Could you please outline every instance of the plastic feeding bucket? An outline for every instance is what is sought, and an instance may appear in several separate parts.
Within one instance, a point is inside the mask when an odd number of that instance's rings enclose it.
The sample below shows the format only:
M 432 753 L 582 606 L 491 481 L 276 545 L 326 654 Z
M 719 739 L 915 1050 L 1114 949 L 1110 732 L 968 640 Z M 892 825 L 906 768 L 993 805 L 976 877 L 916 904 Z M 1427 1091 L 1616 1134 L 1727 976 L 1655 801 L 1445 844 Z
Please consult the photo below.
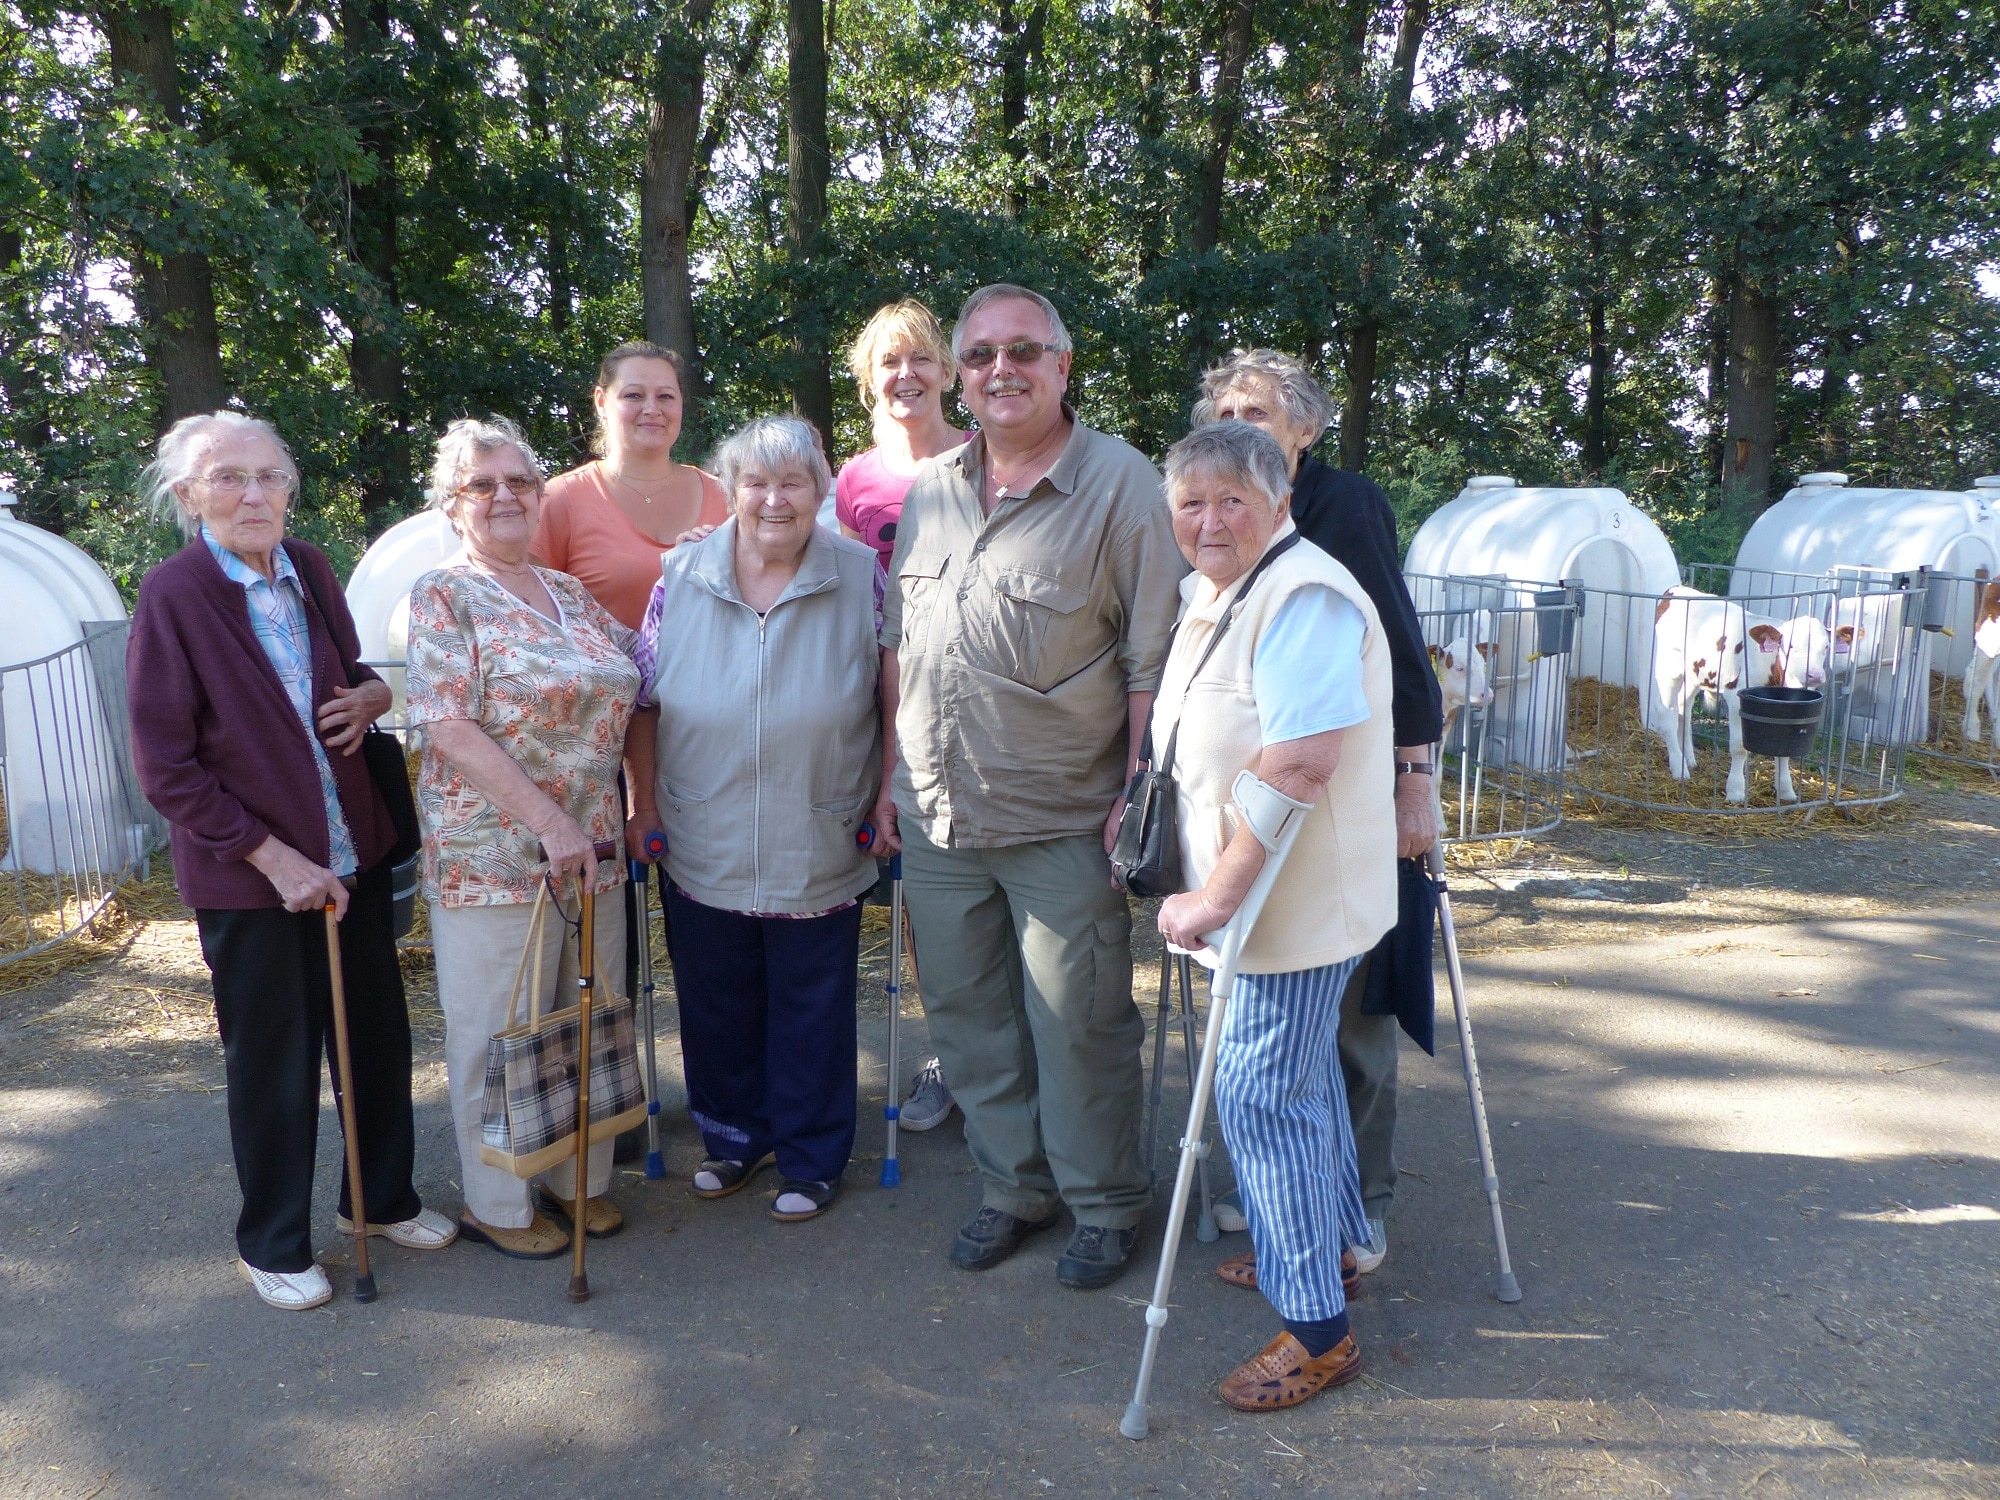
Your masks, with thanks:
M 1741 735 L 1745 750 L 1761 755 L 1789 759 L 1807 757 L 1824 713 L 1824 695 L 1819 689 L 1778 686 L 1746 686 L 1739 694 Z

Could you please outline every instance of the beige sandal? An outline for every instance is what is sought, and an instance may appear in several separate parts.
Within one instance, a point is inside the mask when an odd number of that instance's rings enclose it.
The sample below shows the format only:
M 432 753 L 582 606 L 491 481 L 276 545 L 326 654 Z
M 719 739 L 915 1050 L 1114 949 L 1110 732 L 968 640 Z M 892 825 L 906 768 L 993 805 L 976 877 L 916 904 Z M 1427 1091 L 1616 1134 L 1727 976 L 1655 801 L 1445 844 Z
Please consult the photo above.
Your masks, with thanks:
M 504 1256 L 528 1260 L 556 1259 L 570 1247 L 570 1235 L 545 1215 L 537 1213 L 529 1225 L 521 1228 L 506 1228 L 486 1225 L 468 1213 L 459 1219 L 459 1235 L 468 1240 L 488 1245 Z

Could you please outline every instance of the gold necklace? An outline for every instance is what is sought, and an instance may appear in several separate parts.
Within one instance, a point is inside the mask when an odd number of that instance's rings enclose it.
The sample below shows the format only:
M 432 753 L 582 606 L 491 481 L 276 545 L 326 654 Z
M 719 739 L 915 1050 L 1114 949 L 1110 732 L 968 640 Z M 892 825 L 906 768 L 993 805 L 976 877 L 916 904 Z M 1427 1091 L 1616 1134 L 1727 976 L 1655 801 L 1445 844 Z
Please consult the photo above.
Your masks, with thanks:
M 656 497 L 648 493 L 626 477 L 621 471 L 606 465 L 604 467 L 622 484 L 636 494 L 649 506 L 655 503 Z M 664 482 L 662 492 L 672 485 L 677 476 L 671 472 Z

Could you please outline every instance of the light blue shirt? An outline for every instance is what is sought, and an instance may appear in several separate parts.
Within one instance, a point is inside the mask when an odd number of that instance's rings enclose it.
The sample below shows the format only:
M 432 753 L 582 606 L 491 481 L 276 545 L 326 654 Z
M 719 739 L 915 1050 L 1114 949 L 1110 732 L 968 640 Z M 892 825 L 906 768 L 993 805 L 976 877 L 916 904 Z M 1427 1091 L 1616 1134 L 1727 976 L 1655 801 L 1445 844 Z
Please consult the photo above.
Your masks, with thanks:
M 1268 745 L 1353 726 L 1371 717 L 1365 694 L 1362 658 L 1366 624 L 1358 608 L 1332 588 L 1309 583 L 1292 592 L 1258 641 L 1253 664 L 1252 694 L 1258 711 L 1262 743 Z
M 355 873 L 358 863 L 352 838 L 344 817 L 328 755 L 313 722 L 311 650 L 303 583 L 282 545 L 273 551 L 275 581 L 269 580 L 218 542 L 204 524 L 201 531 L 203 541 L 226 577 L 244 588 L 252 627 L 307 734 L 316 761 L 329 829 L 330 869 L 337 877 Z

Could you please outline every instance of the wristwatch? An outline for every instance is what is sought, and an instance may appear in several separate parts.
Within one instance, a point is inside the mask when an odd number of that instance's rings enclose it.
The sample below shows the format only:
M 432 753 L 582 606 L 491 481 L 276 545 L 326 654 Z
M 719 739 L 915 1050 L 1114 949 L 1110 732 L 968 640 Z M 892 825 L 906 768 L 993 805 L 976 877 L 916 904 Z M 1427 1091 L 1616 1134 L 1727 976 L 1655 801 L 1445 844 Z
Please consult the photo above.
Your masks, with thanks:
M 1421 763 L 1399 760 L 1395 762 L 1396 774 L 1408 774 L 1435 775 L 1435 765 L 1431 762 L 1425 762 Z

